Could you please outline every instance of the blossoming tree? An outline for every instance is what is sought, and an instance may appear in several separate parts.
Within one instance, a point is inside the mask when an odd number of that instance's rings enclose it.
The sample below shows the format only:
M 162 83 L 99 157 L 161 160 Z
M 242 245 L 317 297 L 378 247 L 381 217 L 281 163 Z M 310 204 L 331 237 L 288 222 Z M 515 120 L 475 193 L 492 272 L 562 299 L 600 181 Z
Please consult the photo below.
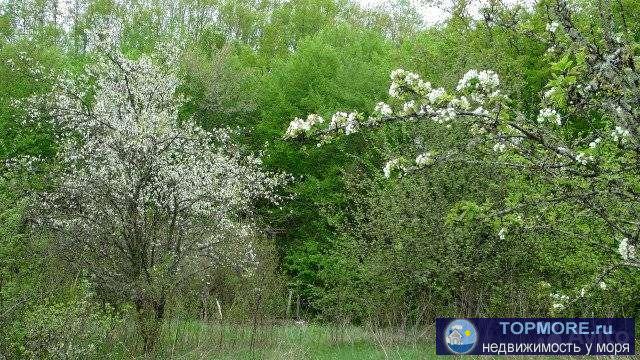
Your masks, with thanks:
M 501 90 L 499 76 L 491 70 L 469 70 L 452 91 L 436 87 L 415 73 L 399 69 L 391 72 L 390 101 L 378 103 L 369 117 L 359 113 L 336 112 L 328 122 L 316 113 L 291 122 L 284 136 L 289 139 L 305 137 L 320 138 L 320 144 L 340 135 L 349 135 L 362 130 L 400 122 L 423 123 L 429 121 L 466 133 L 468 141 L 467 149 L 452 149 L 440 152 L 430 151 L 398 156 L 388 160 L 382 171 L 387 178 L 412 173 L 428 174 L 430 168 L 447 162 L 474 161 L 473 150 L 484 148 L 495 151 L 499 164 L 543 178 L 547 186 L 523 196 L 516 196 L 490 208 L 492 214 L 505 220 L 507 216 L 532 208 L 542 211 L 553 204 L 569 203 L 604 222 L 619 242 L 618 255 L 609 270 L 622 266 L 640 267 L 635 248 L 640 242 L 640 193 L 638 173 L 640 166 L 640 66 L 638 62 L 638 44 L 624 26 L 608 15 L 614 10 L 604 4 L 601 12 L 602 37 L 593 38 L 578 26 L 576 10 L 563 0 L 551 2 L 553 16 L 538 39 L 547 44 L 552 76 L 540 97 L 539 111 L 534 114 L 524 112 Z M 508 235 L 508 221 L 495 235 L 503 239 Z M 591 286 L 604 288 L 602 273 Z M 518 216 L 510 219 L 522 222 L 522 217 Z
M 230 131 L 206 132 L 191 119 L 180 120 L 177 113 L 184 99 L 176 94 L 178 79 L 173 70 L 165 71 L 147 55 L 132 61 L 113 48 L 101 47 L 95 63 L 76 79 L 64 78 L 47 104 L 47 110 L 65 135 L 61 141 L 60 158 L 63 168 L 41 210 L 59 234 L 64 252 L 92 278 L 98 288 L 133 302 L 138 312 L 146 349 L 153 346 L 171 287 L 186 277 L 197 275 L 201 269 L 211 267 L 231 256 L 221 252 L 221 244 L 232 243 L 223 249 L 235 249 L 243 256 L 232 259 L 240 266 L 254 260 L 250 242 L 253 229 L 251 219 L 252 205 L 256 199 L 278 200 L 273 191 L 285 178 L 262 171 L 260 158 L 244 154 L 232 143 Z

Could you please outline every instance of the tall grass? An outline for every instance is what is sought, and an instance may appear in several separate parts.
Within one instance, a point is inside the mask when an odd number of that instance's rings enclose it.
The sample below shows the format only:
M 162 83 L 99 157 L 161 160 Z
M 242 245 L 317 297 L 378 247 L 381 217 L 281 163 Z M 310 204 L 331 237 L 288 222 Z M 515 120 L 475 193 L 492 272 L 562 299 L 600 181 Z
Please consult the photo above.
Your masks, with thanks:
M 430 331 L 424 332 L 407 332 L 400 329 L 387 329 L 360 327 L 351 325 L 324 325 L 285 323 L 254 326 L 250 324 L 209 323 L 197 320 L 173 320 L 165 323 L 161 333 L 161 337 L 153 354 L 144 354 L 132 322 L 127 322 L 115 330 L 109 342 L 102 350 L 100 359 L 220 359 L 225 360 L 274 359 L 293 360 L 297 359 L 330 360 L 400 359 L 413 360 L 436 359 L 433 335 Z M 563 359 L 563 357 L 531 356 L 502 356 L 494 358 L 504 359 L 527 360 Z M 491 356 L 469 356 L 468 359 L 491 360 Z M 588 356 L 592 360 L 613 358 L 604 356 Z M 616 358 L 638 359 L 636 356 L 621 357 Z
M 140 343 L 133 324 L 128 322 L 115 331 L 109 342 L 102 351 L 105 358 L 114 359 L 383 359 L 387 358 L 408 359 L 424 359 L 426 355 L 434 352 L 432 342 L 415 334 L 408 334 L 395 330 L 369 330 L 365 328 L 348 325 L 342 326 L 286 323 L 265 325 L 210 323 L 194 320 L 171 320 L 163 326 L 161 337 L 153 354 L 142 354 Z

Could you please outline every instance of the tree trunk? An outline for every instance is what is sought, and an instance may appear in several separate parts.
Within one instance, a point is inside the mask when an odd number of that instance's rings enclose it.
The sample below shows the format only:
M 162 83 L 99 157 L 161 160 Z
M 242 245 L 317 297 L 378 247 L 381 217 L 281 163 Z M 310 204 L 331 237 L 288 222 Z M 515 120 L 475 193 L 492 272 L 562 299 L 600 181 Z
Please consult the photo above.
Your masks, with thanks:
M 163 320 L 165 308 L 165 300 L 164 297 L 158 300 L 153 300 L 143 299 L 136 301 L 137 319 L 137 325 L 139 334 L 143 342 L 143 346 L 144 352 L 148 354 L 152 352 L 156 345 Z

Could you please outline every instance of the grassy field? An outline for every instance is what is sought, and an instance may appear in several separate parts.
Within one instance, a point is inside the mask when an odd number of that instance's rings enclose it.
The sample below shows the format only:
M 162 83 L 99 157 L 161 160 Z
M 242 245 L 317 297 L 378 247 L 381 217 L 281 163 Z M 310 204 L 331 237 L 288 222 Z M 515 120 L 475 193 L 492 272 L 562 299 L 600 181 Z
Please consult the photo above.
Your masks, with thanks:
M 293 324 L 283 325 L 257 326 L 247 325 L 243 326 L 212 324 L 195 321 L 174 321 L 164 327 L 154 358 L 163 359 L 386 359 L 423 359 L 431 357 L 435 351 L 432 342 L 417 335 L 397 332 L 368 331 L 363 328 L 351 326 L 343 326 L 297 325 Z M 139 351 L 133 327 L 124 329 L 103 352 L 110 358 L 145 358 L 145 356 L 131 356 Z
M 120 335 L 115 337 L 109 347 L 102 350 L 105 358 L 114 359 L 297 359 L 329 360 L 360 359 L 454 359 L 459 357 L 443 357 L 435 355 L 435 347 L 431 334 L 411 333 L 396 331 L 368 330 L 361 327 L 350 326 L 302 325 L 289 324 L 285 325 L 255 326 L 224 325 L 192 321 L 173 321 L 163 329 L 163 333 L 155 354 L 150 356 L 138 355 L 140 351 L 136 347 L 135 331 L 132 327 L 124 328 Z M 524 356 L 510 357 L 496 357 L 494 358 L 533 359 L 537 360 L 552 359 L 563 359 L 563 357 Z M 478 359 L 487 360 L 495 357 L 487 356 L 468 356 L 464 359 Z M 591 359 L 604 358 L 591 356 L 586 358 Z

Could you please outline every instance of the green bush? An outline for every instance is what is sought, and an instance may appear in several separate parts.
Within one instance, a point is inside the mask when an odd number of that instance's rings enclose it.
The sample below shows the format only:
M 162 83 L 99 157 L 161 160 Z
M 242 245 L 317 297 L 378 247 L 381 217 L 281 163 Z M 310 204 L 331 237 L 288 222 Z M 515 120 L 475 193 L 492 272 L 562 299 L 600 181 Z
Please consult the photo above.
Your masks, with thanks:
M 84 294 L 78 298 L 58 303 L 38 305 L 26 313 L 24 321 L 24 342 L 21 349 L 26 357 L 37 359 L 86 359 L 97 358 L 100 349 L 108 339 L 111 330 L 116 326 L 119 321 L 108 308 L 106 312 L 97 308 L 83 287 Z

